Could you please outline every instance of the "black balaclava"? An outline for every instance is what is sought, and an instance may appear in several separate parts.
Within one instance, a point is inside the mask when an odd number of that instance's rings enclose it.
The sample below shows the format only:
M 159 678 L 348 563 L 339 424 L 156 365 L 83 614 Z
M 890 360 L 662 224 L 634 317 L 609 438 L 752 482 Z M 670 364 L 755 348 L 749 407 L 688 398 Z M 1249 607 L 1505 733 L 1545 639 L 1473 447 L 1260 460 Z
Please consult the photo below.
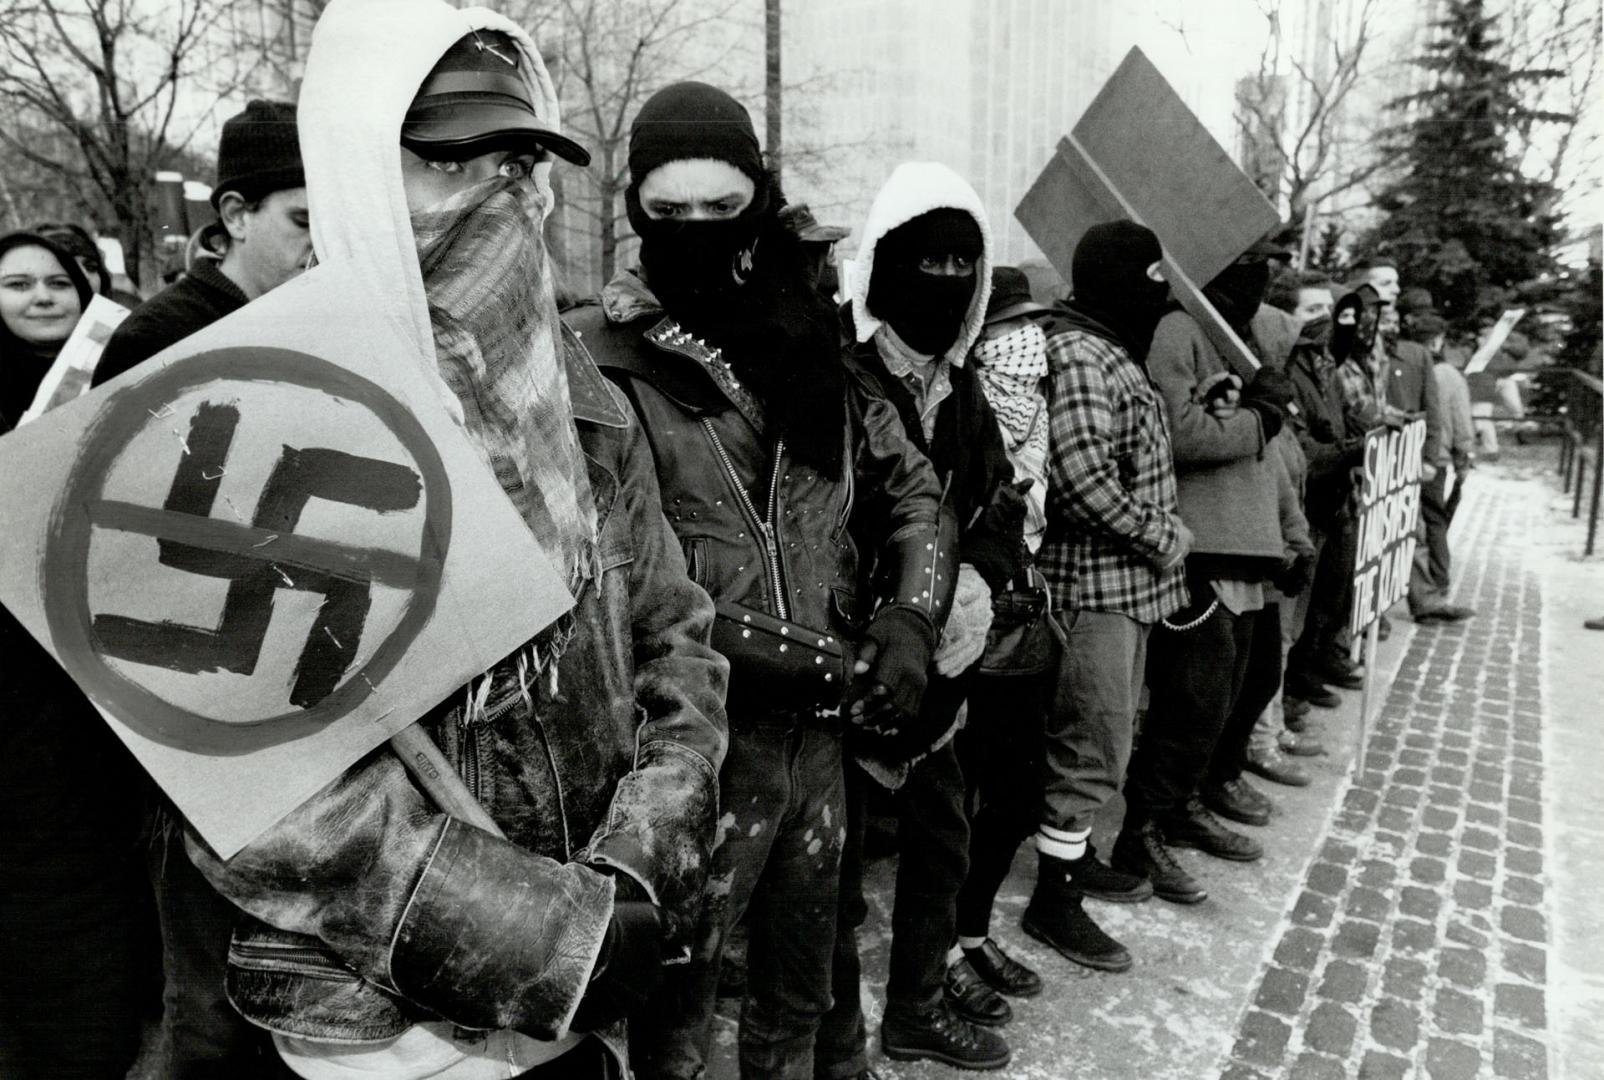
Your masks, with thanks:
M 1164 281 L 1155 282 L 1147 276 L 1147 268 L 1164 257 L 1158 237 L 1150 229 L 1125 219 L 1091 226 L 1077 244 L 1072 259 L 1071 273 L 1073 293 L 1068 306 L 1111 332 L 1113 339 L 1139 363 L 1144 362 L 1154 331 L 1165 310 L 1169 289 Z M 1082 327 L 1095 334 L 1099 327 Z
M 975 295 L 984 241 L 980 226 L 969 212 L 952 208 L 938 208 L 916 217 L 887 232 L 875 246 L 873 268 L 866 301 L 869 312 L 889 325 L 908 346 L 920 353 L 934 356 L 945 352 L 958 340 Z M 951 256 L 966 259 L 978 269 L 967 276 L 926 273 L 919 268 L 922 259 L 942 259 Z
M 1262 303 L 1269 281 L 1271 268 L 1268 259 L 1256 257 L 1237 261 L 1222 271 L 1203 288 L 1204 295 L 1233 329 L 1245 338 L 1250 322 Z
M 1373 350 L 1380 313 L 1380 297 L 1370 285 L 1362 285 L 1338 300 L 1332 312 L 1331 352 L 1336 363 L 1340 364 L 1351 356 L 1366 357 Z
M 658 92 L 642 106 L 632 129 L 629 156 L 631 183 L 625 194 L 627 216 L 641 241 L 641 263 L 647 283 L 668 314 L 685 329 L 722 351 L 737 376 L 761 401 L 777 436 L 785 438 L 794 456 L 834 480 L 842 477 L 845 423 L 845 376 L 840 357 L 840 322 L 832 303 L 812 288 L 808 253 L 779 215 L 786 202 L 775 176 L 764 170 L 754 130 L 745 108 L 724 92 L 702 83 L 679 83 Z M 686 221 L 648 218 L 638 198 L 641 181 L 661 164 L 690 158 L 724 161 L 755 180 L 753 202 L 736 218 L 713 221 Z

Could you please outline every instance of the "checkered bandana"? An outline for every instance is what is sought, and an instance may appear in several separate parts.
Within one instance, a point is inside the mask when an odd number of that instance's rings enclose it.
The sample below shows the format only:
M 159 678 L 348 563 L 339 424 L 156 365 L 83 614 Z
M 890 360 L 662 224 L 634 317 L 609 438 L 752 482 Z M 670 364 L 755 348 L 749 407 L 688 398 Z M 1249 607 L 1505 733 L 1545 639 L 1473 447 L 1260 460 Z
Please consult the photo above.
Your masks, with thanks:
M 1045 333 L 1039 324 L 1032 322 L 1003 336 L 979 341 L 973 349 L 977 372 L 988 401 L 1010 437 L 1010 445 L 1016 445 L 1028 436 L 1043 401 L 1041 388 L 1048 371 Z

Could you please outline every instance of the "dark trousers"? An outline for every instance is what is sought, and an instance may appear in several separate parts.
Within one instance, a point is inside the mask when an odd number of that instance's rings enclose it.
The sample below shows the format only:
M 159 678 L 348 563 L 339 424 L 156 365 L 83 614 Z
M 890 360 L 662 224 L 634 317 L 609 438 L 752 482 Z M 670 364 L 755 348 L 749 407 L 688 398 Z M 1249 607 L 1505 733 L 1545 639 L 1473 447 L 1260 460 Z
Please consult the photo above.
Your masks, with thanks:
M 708 1060 L 718 983 L 725 942 L 744 912 L 748 917 L 747 987 L 741 1013 L 738 1047 L 741 1077 L 812 1080 L 815 1032 L 831 1001 L 831 955 L 835 940 L 840 863 L 850 815 L 845 804 L 840 734 L 797 723 L 764 722 L 734 727 L 720 778 L 722 811 L 690 963 L 664 968 L 667 979 L 659 996 L 632 1018 L 632 1065 L 642 1080 L 696 1080 Z
M 159 990 L 156 928 L 143 857 L 147 791 L 140 768 L 86 701 L 69 688 L 57 698 L 14 707 L 11 701 L 0 702 L 0 1076 L 8 1080 L 121 1080 L 138 1054 L 143 1024 L 154 1018 Z M 0 663 L 54 663 L 50 659 L 11 651 Z
M 1236 617 L 1239 621 L 1251 624 L 1247 662 L 1240 687 L 1204 777 L 1204 783 L 1215 786 L 1240 778 L 1245 767 L 1246 753 L 1257 722 L 1281 688 L 1283 671 L 1280 604 L 1267 604 L 1263 609 Z
M 1412 567 L 1408 598 L 1411 612 L 1417 613 L 1446 603 L 1450 582 L 1450 554 L 1448 536 L 1450 517 L 1446 487 L 1446 470 L 1440 470 L 1431 480 L 1422 482 L 1420 511 L 1424 532 L 1424 543 L 1418 545 Z
M 246 1022 L 233 1008 L 225 996 L 226 962 L 232 931 L 242 913 L 217 893 L 188 859 L 176 811 L 166 806 L 151 846 L 149 871 L 162 931 L 163 1002 L 160 1076 L 165 1080 L 252 1080 L 256 1077 L 277 1075 L 277 1055 L 266 1032 Z
M 892 942 L 886 995 L 888 1012 L 922 1007 L 940 1000 L 946 968 L 946 955 L 955 938 L 956 898 L 968 872 L 969 831 L 963 805 L 965 784 L 953 741 L 920 760 L 894 795 L 899 819 L 898 868 L 892 915 Z M 855 934 L 868 915 L 863 890 L 862 845 L 870 779 L 859 769 L 848 766 L 848 842 L 843 854 L 839 913 L 832 971 L 833 1005 L 821 1023 L 815 1053 L 815 1076 L 837 1078 L 853 1076 L 867 1067 L 867 1036 L 861 1004 L 861 964 Z M 920 710 L 928 716 L 955 716 L 973 679 L 950 680 L 933 677 Z
M 1185 817 L 1211 764 L 1248 675 L 1259 612 L 1237 617 L 1222 604 L 1214 604 L 1212 613 L 1198 625 L 1180 632 L 1160 622 L 1150 636 L 1146 671 L 1150 697 L 1147 715 L 1129 766 L 1125 791 L 1127 802 L 1125 829 L 1134 829 L 1150 819 L 1162 826 Z M 1212 601 L 1212 591 L 1205 582 L 1194 586 L 1193 595 L 1210 599 L 1171 617 L 1170 622 L 1181 626 L 1194 620 Z
M 1352 575 L 1357 542 L 1356 523 L 1351 515 L 1342 514 L 1321 537 L 1315 575 L 1311 582 L 1303 630 L 1287 655 L 1286 669 L 1291 692 L 1305 688 L 1304 683 L 1318 680 L 1315 674 L 1324 664 L 1347 653 L 1343 644 L 1352 604 Z
M 957 737 L 957 752 L 964 778 L 970 830 L 969 870 L 956 900 L 956 934 L 961 937 L 988 937 L 992 909 L 997 893 L 1007 876 L 1019 845 L 1036 831 L 1043 787 L 1046 714 L 1053 697 L 1056 667 L 1037 675 L 976 677 L 970 694 L 967 724 Z

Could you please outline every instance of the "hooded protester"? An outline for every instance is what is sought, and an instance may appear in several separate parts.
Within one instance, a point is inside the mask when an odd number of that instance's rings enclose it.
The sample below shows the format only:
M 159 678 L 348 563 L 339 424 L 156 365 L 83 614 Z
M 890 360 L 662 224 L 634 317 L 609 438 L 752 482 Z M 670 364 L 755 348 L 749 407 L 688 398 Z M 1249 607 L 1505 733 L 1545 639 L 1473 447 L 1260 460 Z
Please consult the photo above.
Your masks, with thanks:
M 98 1079 L 123 1076 L 135 1060 L 150 1002 L 156 930 L 143 871 L 144 785 L 141 769 L 63 669 L 5 608 L 0 613 L 0 879 L 0 1076 Z M 0 435 L 11 431 L 33 402 L 39 386 L 93 296 L 91 284 L 71 254 L 38 234 L 14 233 L 0 237 Z
M 1160 320 L 1148 356 L 1147 371 L 1167 406 L 1181 518 L 1195 538 L 1186 565 L 1189 606 L 1161 620 L 1151 635 L 1146 662 L 1150 700 L 1142 741 L 1131 758 L 1126 786 L 1127 814 L 1114 856 L 1121 868 L 1146 872 L 1158 893 L 1177 899 L 1200 899 L 1204 890 L 1163 848 L 1169 846 L 1194 847 L 1221 858 L 1250 862 L 1263 856 L 1258 841 L 1223 827 L 1210 811 L 1215 808 L 1238 820 L 1260 818 L 1268 801 L 1241 777 L 1241 752 L 1258 714 L 1241 707 L 1279 679 L 1279 627 L 1266 613 L 1265 584 L 1283 570 L 1284 549 L 1276 474 L 1265 450 L 1281 429 L 1290 395 L 1285 376 L 1269 362 L 1255 372 L 1233 371 L 1192 314 L 1174 309 Z M 1250 251 L 1203 288 L 1218 312 L 1244 341 L 1254 341 L 1251 325 L 1270 277 L 1267 257 Z M 1222 404 L 1216 390 L 1242 384 L 1239 406 Z M 1262 634 L 1273 648 L 1258 644 Z
M 862 886 L 862 840 L 871 778 L 893 788 L 899 819 L 899 864 L 882 1046 L 895 1059 L 931 1058 L 970 1068 L 1001 1069 L 1011 1056 L 1005 1039 L 982 1025 L 1007 1021 L 1007 1004 L 966 972 L 955 938 L 957 897 L 968 871 L 968 825 L 963 805 L 964 783 L 951 733 L 958 724 L 992 620 L 992 595 L 1022 573 L 1024 504 L 992 409 L 968 359 L 984 324 L 991 287 L 990 231 L 979 197 L 963 178 L 939 163 L 903 163 L 892 172 L 870 207 L 857 257 L 846 276 L 854 367 L 867 373 L 894 405 L 911 439 L 930 459 L 960 524 L 955 601 L 919 712 L 920 758 L 891 772 L 848 768 L 848 841 L 844 857 L 833 979 L 834 1005 L 821 1027 L 815 1058 L 821 1076 L 850 1077 L 867 1070 L 867 1038 L 860 1004 L 861 982 L 856 932 L 867 915 Z
M 424 717 L 422 723 L 506 836 L 494 836 L 440 813 L 388 751 L 370 755 L 225 863 L 191 832 L 187 850 L 210 881 L 245 913 L 229 957 L 229 999 L 248 1020 L 268 1030 L 289 1069 L 304 1078 L 567 1077 L 624 1071 L 626 1014 L 657 981 L 661 962 L 683 949 L 708 867 L 725 739 L 722 701 L 727 665 L 707 646 L 713 604 L 687 577 L 680 549 L 663 519 L 649 450 L 635 421 L 557 320 L 542 224 L 551 203 L 549 153 L 581 165 L 586 153 L 559 131 L 556 96 L 533 42 L 509 20 L 483 9 L 456 10 L 440 0 L 333 0 L 315 29 L 299 110 L 313 232 L 321 263 L 348 266 L 382 305 L 377 311 L 412 348 L 395 363 L 419 365 L 515 508 L 568 576 L 575 609 Z
M 571 313 L 571 324 L 631 400 L 654 452 L 665 508 L 696 580 L 720 605 L 713 643 L 731 659 L 731 745 L 720 778 L 724 814 L 689 965 L 675 970 L 660 1000 L 642 1014 L 634 1064 L 643 1077 L 691 1080 L 707 1067 L 724 940 L 745 913 L 750 932 L 739 1050 L 742 1075 L 812 1080 L 816 1025 L 830 1003 L 830 972 L 844 816 L 842 745 L 844 722 L 907 733 L 874 739 L 879 753 L 905 757 L 936 637 L 949 604 L 953 543 L 940 535 L 939 485 L 888 403 L 843 363 L 837 314 L 811 282 L 812 259 L 782 215 L 784 196 L 764 165 L 746 109 L 723 91 L 698 82 L 665 87 L 643 104 L 631 128 L 626 206 L 641 243 L 639 268 L 622 273 L 604 289 L 600 304 Z
M 1132 903 L 1152 897 L 1156 882 L 1165 898 L 1188 903 L 1201 897 L 1171 890 L 1167 876 L 1150 883 L 1144 862 L 1118 870 L 1098 860 L 1089 839 L 1093 818 L 1120 787 L 1129 760 L 1147 643 L 1153 624 L 1187 603 L 1182 562 L 1191 546 L 1191 534 L 1178 516 L 1174 470 L 1164 407 L 1142 368 L 1154 331 L 1169 302 L 1159 241 L 1150 230 L 1127 220 L 1093 226 L 1080 240 L 1072 257 L 1072 296 L 1057 307 L 1048 340 L 1052 434 L 1048 473 L 1047 533 L 1039 558 L 1065 644 L 1047 725 L 1045 794 L 1037 813 L 1038 878 L 1024 921 L 1025 930 L 1076 963 L 1102 970 L 1123 971 L 1133 964 L 1128 950 L 1104 933 L 1082 908 L 1083 897 Z
M 99 386 L 296 276 L 309 265 L 313 251 L 294 104 L 256 99 L 224 123 L 218 150 L 218 176 L 210 199 L 220 218 L 202 233 L 209 246 L 221 252 L 220 258 L 193 259 L 183 277 L 143 304 L 113 332 L 96 368 L 93 383 Z

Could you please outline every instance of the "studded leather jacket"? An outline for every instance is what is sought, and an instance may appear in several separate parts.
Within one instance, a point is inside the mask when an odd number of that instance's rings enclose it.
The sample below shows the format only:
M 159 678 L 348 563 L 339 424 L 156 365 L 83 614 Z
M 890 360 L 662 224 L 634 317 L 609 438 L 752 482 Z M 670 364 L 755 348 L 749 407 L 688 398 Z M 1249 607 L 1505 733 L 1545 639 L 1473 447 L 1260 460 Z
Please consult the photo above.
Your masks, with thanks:
M 689 572 L 717 601 L 731 600 L 855 644 L 879 603 L 902 603 L 927 613 L 939 631 L 945 617 L 956 572 L 955 543 L 937 541 L 956 532 L 933 469 L 909 439 L 894 408 L 871 379 L 849 366 L 844 476 L 836 481 L 789 457 L 783 441 L 767 433 L 761 406 L 739 383 L 714 351 L 684 332 L 649 299 L 631 304 L 605 294 L 603 305 L 578 308 L 566 315 L 601 369 L 621 386 L 635 407 L 655 456 L 665 512 L 683 548 Z M 738 656 L 732 660 L 732 701 L 742 675 Z M 774 713 L 791 712 L 784 700 L 772 702 Z

